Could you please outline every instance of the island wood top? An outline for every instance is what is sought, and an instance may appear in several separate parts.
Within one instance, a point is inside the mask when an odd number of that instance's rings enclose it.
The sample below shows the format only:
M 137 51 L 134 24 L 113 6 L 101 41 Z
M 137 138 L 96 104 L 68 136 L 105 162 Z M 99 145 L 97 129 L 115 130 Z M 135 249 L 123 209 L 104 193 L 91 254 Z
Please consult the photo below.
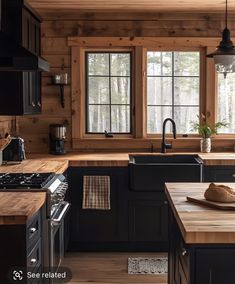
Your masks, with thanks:
M 186 200 L 186 196 L 195 197 L 202 197 L 209 184 L 210 183 L 166 183 L 165 192 L 170 205 L 179 227 L 185 243 L 190 244 L 202 244 L 231 243 L 235 244 L 235 211 L 225 211 L 212 209 L 208 207 L 191 203 Z M 223 183 L 227 185 L 235 189 L 235 183 Z
M 42 207 L 46 199 L 46 192 L 0 192 L 0 225 L 26 224 L 29 219 Z

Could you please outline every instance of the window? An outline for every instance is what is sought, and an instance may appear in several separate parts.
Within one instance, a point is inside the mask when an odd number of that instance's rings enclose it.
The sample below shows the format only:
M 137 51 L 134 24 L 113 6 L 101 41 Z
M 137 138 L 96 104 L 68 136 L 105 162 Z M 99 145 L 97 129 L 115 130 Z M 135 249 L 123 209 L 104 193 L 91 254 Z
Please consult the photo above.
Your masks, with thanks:
M 218 92 L 217 113 L 217 120 L 220 121 L 224 120 L 229 124 L 228 127 L 225 127 L 218 130 L 219 133 L 235 133 L 235 74 L 233 73 L 227 75 L 225 79 L 223 74 L 218 74 Z
M 87 112 L 86 117 L 86 133 L 104 133 L 104 131 L 115 133 L 131 133 L 131 74 L 131 52 L 86 52 L 86 108 Z
M 177 133 L 193 133 L 191 122 L 197 120 L 197 115 L 199 115 L 200 99 L 200 51 L 149 51 L 147 54 L 147 130 L 148 134 L 158 133 L 162 133 L 162 124 L 164 119 L 169 117 L 175 120 L 177 128 Z M 167 125 L 167 132 L 170 131 L 170 125 Z

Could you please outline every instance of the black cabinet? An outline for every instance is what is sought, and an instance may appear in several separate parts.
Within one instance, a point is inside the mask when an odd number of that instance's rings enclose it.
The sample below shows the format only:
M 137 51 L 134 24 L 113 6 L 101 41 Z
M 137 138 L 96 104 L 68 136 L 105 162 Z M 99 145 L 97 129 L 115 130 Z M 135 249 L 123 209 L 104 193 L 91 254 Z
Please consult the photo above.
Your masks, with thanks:
M 235 182 L 235 166 L 204 166 L 204 181 L 207 182 Z
M 130 200 L 128 208 L 129 208 L 129 237 L 130 241 L 134 241 L 135 242 L 139 241 L 144 242 L 156 242 L 167 241 L 167 213 L 168 209 L 167 205 L 167 201 L 162 201 L 163 198 L 156 199 L 156 195 L 154 199 L 149 200 L 144 197 L 141 199 Z
M 168 246 L 168 206 L 163 192 L 134 192 L 129 189 L 129 167 L 70 167 L 68 177 L 70 188 L 68 198 L 72 205 L 71 208 L 69 250 L 96 250 L 153 251 L 166 251 Z M 111 186 L 111 193 L 110 197 L 111 203 L 111 210 L 100 210 L 82 209 L 83 191 L 83 175 L 105 175 L 110 176 Z
M 41 113 L 41 72 L 37 71 L 23 72 L 12 72 L 0 71 L 0 83 L 1 87 L 0 92 L 0 115 L 13 115 L 36 114 Z M 8 9 L 3 10 L 8 13 L 7 18 L 11 18 L 11 21 L 7 21 L 3 27 L 3 31 L 11 40 L 19 45 L 21 45 L 36 56 L 40 56 L 41 51 L 40 49 L 41 43 L 40 26 L 41 20 L 34 12 L 32 9 L 25 5 L 23 0 L 21 5 L 19 1 L 4 1 L 4 5 L 9 5 Z M 18 10 L 13 6 L 17 4 Z M 25 65 L 27 62 L 27 57 L 25 57 Z
M 0 83 L 1 87 L 0 94 L 0 115 L 12 115 L 35 114 L 41 112 L 41 76 L 40 72 L 0 72 Z
M 19 283 L 36 283 L 29 279 L 27 280 L 26 273 L 35 273 L 40 271 L 44 263 L 43 262 L 42 239 L 43 241 L 42 230 L 42 223 L 44 219 L 45 213 L 45 207 L 44 207 L 36 213 L 26 224 L 6 225 L 0 225 L 0 249 L 1 253 L 0 264 L 1 267 L 0 272 L 0 283 L 12 283 L 18 279 L 13 279 L 14 274 L 13 271 L 22 271 L 23 278 Z
M 122 168 L 110 168 L 102 167 L 98 168 L 94 167 L 85 167 L 83 168 L 73 167 L 69 169 L 68 177 L 70 188 L 70 196 L 69 196 L 71 204 L 71 229 L 70 244 L 74 249 L 87 250 L 95 250 L 109 247 L 110 243 L 127 241 L 128 238 L 127 233 L 128 229 L 127 228 L 128 221 L 127 216 L 127 200 L 124 198 L 127 193 L 127 170 Z M 83 209 L 82 207 L 83 191 L 83 177 L 88 175 L 103 176 L 110 176 L 110 196 L 111 210 L 101 210 Z
M 22 25 L 21 36 L 20 40 L 22 45 L 23 46 L 27 49 L 33 53 L 37 55 L 40 55 L 40 48 L 41 44 L 40 39 L 41 39 L 40 34 L 40 21 L 31 14 L 27 9 L 23 9 L 22 12 Z

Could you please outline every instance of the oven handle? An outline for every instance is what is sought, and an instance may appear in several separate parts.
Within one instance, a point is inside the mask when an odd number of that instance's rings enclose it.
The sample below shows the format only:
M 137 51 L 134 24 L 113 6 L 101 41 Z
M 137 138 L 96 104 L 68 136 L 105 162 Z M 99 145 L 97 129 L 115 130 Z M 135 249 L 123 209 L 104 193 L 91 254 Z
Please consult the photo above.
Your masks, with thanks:
M 63 208 L 58 218 L 52 219 L 51 220 L 51 224 L 54 226 L 59 226 L 61 223 L 61 221 L 64 217 L 70 206 L 70 203 L 68 202 L 63 202 L 62 204 Z

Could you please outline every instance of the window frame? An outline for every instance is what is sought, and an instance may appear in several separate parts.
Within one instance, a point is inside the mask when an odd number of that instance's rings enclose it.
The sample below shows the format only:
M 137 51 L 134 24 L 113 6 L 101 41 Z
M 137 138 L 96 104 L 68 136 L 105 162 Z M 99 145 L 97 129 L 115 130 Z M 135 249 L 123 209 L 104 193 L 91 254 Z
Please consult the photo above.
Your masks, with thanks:
M 161 139 L 161 134 L 147 134 L 146 128 L 147 124 L 146 115 L 146 60 L 145 55 L 146 50 L 156 50 L 160 51 L 171 50 L 201 50 L 201 75 L 200 110 L 206 117 L 207 123 L 215 123 L 216 119 L 216 93 L 217 89 L 216 84 L 216 73 L 213 60 L 206 58 L 206 54 L 213 52 L 219 41 L 219 37 L 210 38 L 206 37 L 106 37 L 80 37 L 77 36 L 68 38 L 68 45 L 71 49 L 71 88 L 72 94 L 71 98 L 72 102 L 71 126 L 72 148 L 83 150 L 92 149 L 115 150 L 113 149 L 126 150 L 149 149 L 152 143 L 160 145 Z M 131 50 L 133 55 L 133 101 L 132 110 L 133 130 L 132 135 L 115 135 L 112 139 L 104 137 L 104 135 L 89 134 L 85 134 L 84 121 L 84 50 L 99 50 L 103 51 L 106 49 L 110 51 L 110 47 L 113 50 Z M 197 134 L 192 134 L 188 137 L 177 136 L 177 140 L 172 141 L 172 135 L 170 134 L 169 138 L 174 144 L 173 149 L 198 149 L 198 141 L 202 138 Z M 234 134 L 219 134 L 213 137 L 216 146 L 229 145 L 234 138 Z
M 132 51 L 123 51 L 125 50 L 120 51 L 116 50 L 108 51 L 107 50 L 103 51 L 100 50 L 96 51 L 85 50 L 85 102 L 86 106 L 85 109 L 86 113 L 85 118 L 85 135 L 104 135 L 104 132 L 94 132 L 88 131 L 89 119 L 89 104 L 88 95 L 89 87 L 88 79 L 89 81 L 88 64 L 88 54 L 96 53 L 109 54 L 115 54 L 119 53 L 119 54 L 123 53 L 131 55 L 130 56 L 130 75 L 128 76 L 122 76 L 125 77 L 129 77 L 130 79 L 130 103 L 128 104 L 112 104 L 111 101 L 106 105 L 110 107 L 110 125 L 111 123 L 111 106 L 114 105 L 119 105 L 117 106 L 125 105 L 129 106 L 130 110 L 129 119 L 130 127 L 130 131 L 128 132 L 112 132 L 111 130 L 111 134 L 124 136 L 125 135 L 132 135 L 133 131 L 133 121 L 132 117 L 133 99 L 133 58 Z M 116 76 L 111 76 L 109 72 L 109 76 L 103 76 L 111 79 L 109 78 L 114 77 Z M 111 91 L 111 90 L 109 85 L 109 96 Z M 109 70 L 111 66 L 109 60 Z M 92 104 L 95 105 L 100 105 L 98 104 Z

